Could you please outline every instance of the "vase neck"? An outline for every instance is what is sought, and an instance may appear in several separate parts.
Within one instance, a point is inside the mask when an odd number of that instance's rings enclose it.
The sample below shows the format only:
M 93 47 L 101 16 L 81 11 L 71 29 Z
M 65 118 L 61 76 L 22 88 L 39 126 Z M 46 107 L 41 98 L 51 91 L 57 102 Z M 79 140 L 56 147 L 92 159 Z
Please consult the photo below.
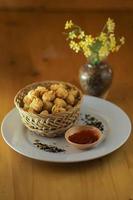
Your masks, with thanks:
M 85 64 L 87 65 L 86 66 L 89 68 L 97 68 L 103 65 L 107 65 L 107 63 L 105 62 L 101 62 L 97 64 L 93 64 L 89 62 Z

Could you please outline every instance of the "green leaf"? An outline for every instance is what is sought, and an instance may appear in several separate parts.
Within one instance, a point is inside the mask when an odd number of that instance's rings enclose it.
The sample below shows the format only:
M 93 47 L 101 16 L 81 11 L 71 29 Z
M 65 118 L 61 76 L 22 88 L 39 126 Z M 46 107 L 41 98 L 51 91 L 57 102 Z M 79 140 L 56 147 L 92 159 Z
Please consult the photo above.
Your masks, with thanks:
M 98 53 L 102 45 L 102 42 L 98 40 L 97 40 L 91 45 L 93 46 L 90 46 L 91 51 L 97 53 Z

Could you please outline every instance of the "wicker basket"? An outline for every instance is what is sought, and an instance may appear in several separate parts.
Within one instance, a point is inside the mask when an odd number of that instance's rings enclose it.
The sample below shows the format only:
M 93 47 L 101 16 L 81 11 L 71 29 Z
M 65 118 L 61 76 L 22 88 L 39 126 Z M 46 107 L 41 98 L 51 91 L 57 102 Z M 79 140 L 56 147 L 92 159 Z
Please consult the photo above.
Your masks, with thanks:
M 73 125 L 76 121 L 79 115 L 80 105 L 81 100 L 82 96 L 82 92 L 76 87 L 73 85 L 69 83 L 62 82 L 56 81 L 46 81 L 42 82 L 36 83 L 31 84 L 20 90 L 17 94 L 14 99 L 15 106 L 16 106 L 21 116 L 22 121 L 27 128 L 32 131 L 33 131 L 38 134 L 43 136 L 52 137 L 59 136 L 65 131 Z M 60 113 L 54 114 L 49 114 L 43 117 L 38 114 L 33 114 L 23 110 L 23 99 L 26 94 L 32 89 L 35 89 L 38 85 L 41 86 L 49 87 L 52 83 L 53 85 L 55 83 L 63 83 L 68 86 L 68 87 L 77 89 L 78 90 L 80 95 L 80 99 L 78 103 L 71 109 L 68 111 Z

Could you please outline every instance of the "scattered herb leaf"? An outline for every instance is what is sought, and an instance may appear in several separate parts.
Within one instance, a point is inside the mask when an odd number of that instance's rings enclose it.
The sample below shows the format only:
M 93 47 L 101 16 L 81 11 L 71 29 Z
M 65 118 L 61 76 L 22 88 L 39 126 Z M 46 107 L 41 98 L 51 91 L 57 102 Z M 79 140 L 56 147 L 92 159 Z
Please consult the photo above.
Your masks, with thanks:
M 104 131 L 104 126 L 102 122 L 97 119 L 93 116 L 92 116 L 89 114 L 85 114 L 84 117 L 81 117 L 82 122 L 86 125 L 90 125 L 91 127 L 91 125 L 96 127 L 97 128 L 101 131 Z
M 35 142 L 33 144 L 41 150 L 43 150 L 47 152 L 57 153 L 61 152 L 65 152 L 65 149 L 59 148 L 57 146 L 45 144 L 41 143 L 39 140 L 35 140 Z

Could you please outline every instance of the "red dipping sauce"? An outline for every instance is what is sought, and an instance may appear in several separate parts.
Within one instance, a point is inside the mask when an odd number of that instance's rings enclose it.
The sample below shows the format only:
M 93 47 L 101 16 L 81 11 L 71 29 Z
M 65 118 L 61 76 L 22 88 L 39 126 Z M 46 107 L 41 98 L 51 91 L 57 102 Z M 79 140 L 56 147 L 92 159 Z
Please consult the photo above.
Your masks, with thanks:
M 71 142 L 79 144 L 90 144 L 96 142 L 99 138 L 99 136 L 96 130 L 94 129 L 90 129 L 86 130 L 83 130 L 73 134 L 74 135 L 70 135 L 68 138 Z

